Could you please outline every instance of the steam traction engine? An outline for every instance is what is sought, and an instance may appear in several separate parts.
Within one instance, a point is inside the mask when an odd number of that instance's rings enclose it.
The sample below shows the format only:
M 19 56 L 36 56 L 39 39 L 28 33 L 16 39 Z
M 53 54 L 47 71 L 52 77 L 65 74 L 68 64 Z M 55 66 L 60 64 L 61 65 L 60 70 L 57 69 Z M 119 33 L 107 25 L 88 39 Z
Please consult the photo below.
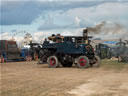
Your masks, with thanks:
M 52 36 L 48 37 L 49 41 L 45 40 L 40 51 L 39 55 L 41 63 L 45 63 L 48 62 L 48 66 L 51 68 L 55 68 L 60 66 L 61 64 L 64 67 L 70 67 L 74 64 L 75 64 L 80 68 L 86 68 L 90 66 L 92 67 L 94 66 L 99 67 L 100 65 L 100 59 L 99 57 L 95 55 L 94 50 L 90 44 L 90 40 L 89 39 L 93 37 L 89 36 L 88 35 L 87 29 L 84 29 L 83 32 L 83 36 L 62 36 L 59 34 L 55 35 L 53 34 Z M 48 42 L 51 41 L 52 41 L 52 43 Z

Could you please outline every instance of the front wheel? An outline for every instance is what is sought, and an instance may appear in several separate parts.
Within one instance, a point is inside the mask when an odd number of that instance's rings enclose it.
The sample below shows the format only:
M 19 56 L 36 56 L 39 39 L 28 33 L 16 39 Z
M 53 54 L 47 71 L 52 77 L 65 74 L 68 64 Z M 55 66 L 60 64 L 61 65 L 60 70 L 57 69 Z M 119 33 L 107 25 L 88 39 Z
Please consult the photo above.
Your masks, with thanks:
M 88 68 L 89 66 L 89 61 L 88 57 L 84 56 L 80 56 L 77 60 L 77 66 L 80 68 Z
M 57 57 L 55 56 L 50 56 L 48 59 L 48 64 L 49 68 L 55 68 L 59 67 L 59 62 Z
M 94 59 L 94 64 L 91 65 L 94 67 L 99 67 L 101 62 L 101 60 L 99 56 L 95 56 Z

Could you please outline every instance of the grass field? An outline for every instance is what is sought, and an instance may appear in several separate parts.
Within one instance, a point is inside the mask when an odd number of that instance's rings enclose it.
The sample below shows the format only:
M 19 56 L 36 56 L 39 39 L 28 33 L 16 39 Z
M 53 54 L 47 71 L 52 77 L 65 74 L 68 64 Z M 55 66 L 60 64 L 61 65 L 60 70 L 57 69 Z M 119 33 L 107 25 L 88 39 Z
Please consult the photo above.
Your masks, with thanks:
M 80 69 L 75 66 L 74 66 L 70 68 L 62 68 L 64 67 L 56 68 L 48 68 L 48 64 L 39 65 L 35 64 L 37 63 L 36 61 L 28 62 L 10 62 L 2 64 L 0 64 L 1 70 L 0 78 L 1 80 L 1 86 L 0 88 L 1 96 L 128 96 L 128 64 L 126 63 L 119 63 L 116 61 L 103 60 L 100 67 L 98 68 L 94 68 Z
M 112 60 L 114 61 L 110 60 L 102 60 L 101 67 L 102 68 L 104 68 L 106 70 L 114 70 L 118 72 L 120 72 L 122 70 L 127 69 L 128 71 L 128 63 L 124 62 L 119 62 Z

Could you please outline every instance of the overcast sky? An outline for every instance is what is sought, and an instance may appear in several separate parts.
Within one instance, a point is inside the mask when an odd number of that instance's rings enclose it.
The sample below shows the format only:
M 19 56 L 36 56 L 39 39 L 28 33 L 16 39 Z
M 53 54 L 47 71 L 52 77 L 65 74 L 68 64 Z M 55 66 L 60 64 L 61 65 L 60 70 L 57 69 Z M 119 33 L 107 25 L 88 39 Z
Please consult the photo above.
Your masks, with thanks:
M 29 32 L 33 35 L 33 39 L 37 41 L 38 41 L 45 37 L 54 33 L 60 33 L 64 35 L 79 35 L 82 31 L 82 29 L 88 27 L 92 27 L 101 22 L 104 21 L 121 24 L 124 28 L 128 29 L 128 0 L 78 0 L 1 0 L 0 9 L 0 14 L 1 12 L 0 19 L 0 24 L 1 28 L 0 32 L 1 32 L 2 39 L 6 39 L 10 38 L 17 32 L 24 30 Z M 19 41 L 23 39 L 21 34 L 20 34 L 14 37 L 19 40 Z M 127 35 L 125 31 L 122 35 Z M 103 35 L 104 34 L 100 34 L 99 37 Z M 114 38 L 117 36 L 117 37 L 119 36 L 115 35 Z M 110 35 L 109 33 L 108 36 Z

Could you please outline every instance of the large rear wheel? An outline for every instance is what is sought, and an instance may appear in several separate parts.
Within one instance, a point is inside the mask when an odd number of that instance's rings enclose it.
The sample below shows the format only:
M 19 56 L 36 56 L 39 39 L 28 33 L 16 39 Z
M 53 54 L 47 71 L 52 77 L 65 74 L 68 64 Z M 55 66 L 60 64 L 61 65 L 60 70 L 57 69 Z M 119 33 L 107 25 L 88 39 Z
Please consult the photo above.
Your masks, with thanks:
M 80 56 L 77 61 L 77 66 L 80 68 L 88 68 L 89 66 L 89 61 L 88 57 L 84 56 Z
M 57 57 L 55 56 L 50 56 L 48 59 L 48 64 L 49 68 L 55 68 L 59 67 L 59 62 Z

